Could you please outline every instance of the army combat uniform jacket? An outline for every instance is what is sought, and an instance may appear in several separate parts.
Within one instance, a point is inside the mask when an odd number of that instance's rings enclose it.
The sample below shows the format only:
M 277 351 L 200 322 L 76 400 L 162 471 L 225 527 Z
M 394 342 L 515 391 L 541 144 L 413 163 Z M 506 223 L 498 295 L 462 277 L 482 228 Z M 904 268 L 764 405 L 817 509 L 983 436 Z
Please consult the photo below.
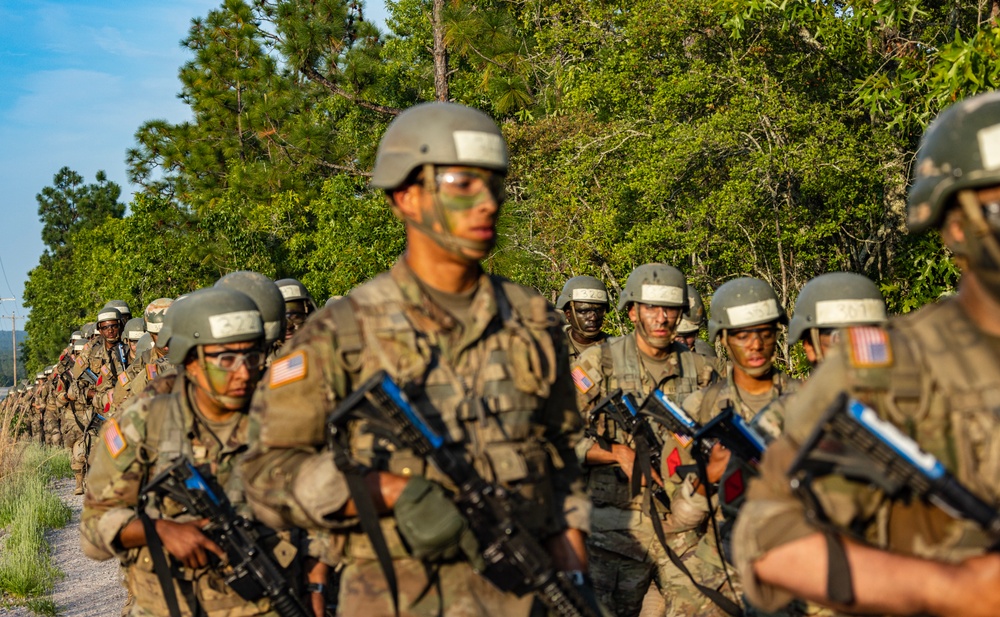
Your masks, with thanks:
M 471 304 L 467 329 L 431 300 L 404 260 L 312 317 L 283 348 L 283 356 L 274 362 L 255 394 L 251 415 L 257 437 L 241 467 L 249 500 L 259 518 L 269 524 L 293 524 L 309 529 L 333 528 L 347 564 L 343 574 L 340 606 L 344 614 L 392 615 L 392 602 L 370 542 L 354 521 L 334 517 L 350 497 L 344 474 L 334 465 L 332 452 L 325 448 L 325 418 L 348 393 L 377 372 L 385 369 L 418 409 L 472 461 L 486 480 L 511 489 L 521 519 L 541 541 L 572 527 L 586 531 L 590 508 L 578 480 L 579 470 L 573 449 L 583 430 L 571 388 L 562 332 L 555 312 L 539 294 L 498 277 L 481 275 Z M 437 583 L 428 589 L 426 566 L 410 556 L 396 530 L 393 517 L 385 515 L 380 522 L 399 577 L 401 614 L 435 615 L 457 603 L 468 608 L 470 614 L 526 614 L 533 600 L 501 594 L 474 573 L 465 561 L 442 564 Z M 421 475 L 447 486 L 449 482 L 439 471 L 407 450 L 398 450 L 357 423 L 350 432 L 350 456 L 367 467 L 403 475 Z
M 996 438 L 1000 423 L 995 411 L 1000 403 L 1000 341 L 979 331 L 955 300 L 947 300 L 891 321 L 887 329 L 854 327 L 844 330 L 844 338 L 787 405 L 784 434 L 768 448 L 762 462 L 762 477 L 753 482 L 737 522 L 734 537 L 734 555 L 750 600 L 764 608 L 776 608 L 791 599 L 786 592 L 759 583 L 753 576 L 752 562 L 771 549 L 819 531 L 804 503 L 792 491 L 786 472 L 801 446 L 839 394 L 844 392 L 872 407 L 880 418 L 893 424 L 941 462 L 958 480 L 995 508 L 1000 502 L 1000 452 Z M 881 491 L 870 485 L 832 476 L 812 482 L 817 505 L 835 526 L 879 547 L 905 554 L 954 562 L 984 552 L 992 543 L 973 523 L 952 518 L 935 506 L 918 500 L 911 503 L 889 502 Z
M 134 599 L 130 615 L 168 616 L 169 611 L 147 547 L 124 549 L 118 541 L 119 534 L 137 515 L 140 487 L 183 455 L 197 466 L 208 464 L 220 485 L 229 487 L 237 456 L 246 449 L 248 422 L 246 414 L 238 414 L 235 426 L 225 443 L 221 443 L 206 421 L 191 408 L 188 391 L 191 386 L 182 376 L 172 393 L 138 400 L 123 411 L 119 418 L 106 421 L 93 451 L 80 527 L 82 551 L 89 557 L 97 560 L 118 559 L 126 571 L 126 583 Z M 243 617 L 266 614 L 270 611 L 267 598 L 252 604 L 240 597 L 226 585 L 221 574 L 215 569 L 189 570 L 166 554 L 172 570 L 176 594 L 183 616 L 206 614 L 210 617 Z M 181 523 L 192 519 L 173 501 L 152 499 L 147 511 L 151 518 L 169 518 Z M 191 609 L 196 601 L 205 613 Z

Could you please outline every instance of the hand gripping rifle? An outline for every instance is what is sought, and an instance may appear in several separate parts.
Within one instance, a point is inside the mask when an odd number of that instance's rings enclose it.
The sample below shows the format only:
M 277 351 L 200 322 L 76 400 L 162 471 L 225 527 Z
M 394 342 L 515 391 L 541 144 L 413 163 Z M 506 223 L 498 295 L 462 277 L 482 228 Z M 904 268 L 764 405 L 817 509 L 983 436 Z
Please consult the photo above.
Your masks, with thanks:
M 788 472 L 792 487 L 818 508 L 810 486 L 812 479 L 832 474 L 871 483 L 879 487 L 892 499 L 918 498 L 930 501 L 954 517 L 972 520 L 994 539 L 1000 538 L 1000 513 L 969 490 L 932 455 L 921 449 L 918 444 L 863 403 L 842 393 L 827 410 L 822 419 L 799 451 Z
M 478 543 L 485 566 L 479 573 L 500 590 L 521 596 L 535 593 L 552 613 L 561 617 L 598 617 L 596 612 L 570 580 L 556 570 L 547 551 L 513 513 L 510 496 L 504 488 L 487 483 L 463 455 L 463 450 L 432 429 L 425 417 L 411 403 L 386 372 L 381 371 L 357 389 L 334 410 L 327 421 L 330 443 L 340 466 L 349 464 L 341 454 L 346 451 L 347 425 L 352 420 L 366 420 L 369 429 L 428 460 L 457 487 L 452 499 L 466 519 Z M 395 588 L 394 577 L 386 570 L 391 589 Z M 391 563 L 381 566 L 391 570 Z
M 209 521 L 202 531 L 226 553 L 228 564 L 225 576 L 225 583 L 245 600 L 253 602 L 267 596 L 273 609 L 283 617 L 312 617 L 312 613 L 303 606 L 280 568 L 273 559 L 270 551 L 261 545 L 259 535 L 251 522 L 237 513 L 222 489 L 211 475 L 203 474 L 186 457 L 180 457 L 176 462 L 152 479 L 143 489 L 143 495 L 151 493 L 170 498 L 185 507 L 190 514 Z M 163 593 L 169 593 L 166 585 Z M 154 554 L 154 565 L 158 558 Z M 165 584 L 161 575 L 161 585 Z
M 621 428 L 632 440 L 635 452 L 635 464 L 637 473 L 633 473 L 631 490 L 633 497 L 639 493 L 642 479 L 644 479 L 652 494 L 660 503 L 669 508 L 670 501 L 662 485 L 653 481 L 652 470 L 660 473 L 663 444 L 648 422 L 648 415 L 642 412 L 631 394 L 623 393 L 622 389 L 618 389 L 597 403 L 590 413 L 591 426 L 601 417 L 606 417 Z M 603 449 L 610 450 L 612 445 L 607 438 L 592 429 L 589 432 Z

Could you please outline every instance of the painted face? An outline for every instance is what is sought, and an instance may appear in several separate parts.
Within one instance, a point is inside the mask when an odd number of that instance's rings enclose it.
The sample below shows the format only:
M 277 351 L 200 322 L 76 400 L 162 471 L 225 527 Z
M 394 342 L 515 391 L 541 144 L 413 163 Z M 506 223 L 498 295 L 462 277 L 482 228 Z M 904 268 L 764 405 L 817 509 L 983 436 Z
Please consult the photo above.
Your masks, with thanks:
M 732 330 L 727 331 L 726 342 L 732 363 L 751 376 L 761 376 L 770 370 L 776 348 L 777 338 L 777 327 L 774 323 Z
M 693 333 L 679 334 L 674 339 L 685 344 L 690 350 L 694 350 L 694 346 L 697 338 L 697 332 Z
M 594 339 L 599 337 L 602 329 L 607 309 L 607 305 L 600 303 L 592 303 L 577 301 L 571 301 L 569 307 L 564 312 L 572 329 L 582 337 L 588 339 Z
M 672 344 L 681 313 L 681 307 L 673 307 L 655 306 L 636 302 L 631 305 L 628 314 L 640 336 L 652 347 L 658 349 L 666 349 Z
M 256 342 L 245 342 L 223 345 L 207 345 L 198 350 L 206 380 L 213 396 L 223 408 L 230 410 L 241 410 L 245 408 L 261 375 L 261 371 L 266 355 L 258 346 Z

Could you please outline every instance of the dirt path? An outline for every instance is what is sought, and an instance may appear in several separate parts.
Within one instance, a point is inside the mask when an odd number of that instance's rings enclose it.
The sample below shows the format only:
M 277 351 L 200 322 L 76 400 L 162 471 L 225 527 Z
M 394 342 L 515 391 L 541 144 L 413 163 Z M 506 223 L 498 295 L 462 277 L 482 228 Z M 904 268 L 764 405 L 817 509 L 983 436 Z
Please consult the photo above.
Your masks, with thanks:
M 50 531 L 47 536 L 53 551 L 53 562 L 66 576 L 56 583 L 52 598 L 58 607 L 60 617 L 118 617 L 126 600 L 126 593 L 120 582 L 121 578 L 117 560 L 97 562 L 86 557 L 81 551 L 79 543 L 79 524 L 82 507 L 82 496 L 73 495 L 74 483 L 71 478 L 54 482 L 51 490 L 73 509 L 73 519 L 62 529 Z M 33 617 L 34 613 L 24 608 L 15 608 L 7 611 L 4 617 Z

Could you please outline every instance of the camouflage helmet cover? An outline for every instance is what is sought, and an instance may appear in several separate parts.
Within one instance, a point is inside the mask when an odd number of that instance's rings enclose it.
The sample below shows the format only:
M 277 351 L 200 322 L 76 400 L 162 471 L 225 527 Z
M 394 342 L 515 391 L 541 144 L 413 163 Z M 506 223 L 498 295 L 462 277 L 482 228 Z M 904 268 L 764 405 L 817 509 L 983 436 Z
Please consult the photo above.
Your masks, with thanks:
M 1000 92 L 989 92 L 956 103 L 939 114 L 926 131 L 921 142 L 916 161 L 914 182 L 908 194 L 907 224 L 910 232 L 921 232 L 941 224 L 945 208 L 951 197 L 960 191 L 1000 184 Z
M 146 331 L 157 334 L 161 331 L 167 309 L 173 304 L 174 300 L 169 298 L 158 298 L 149 303 L 145 308 L 143 316 Z
M 508 156 L 506 144 L 499 128 L 489 116 L 478 110 L 458 104 L 443 102 L 430 102 L 414 106 L 399 114 L 388 127 L 380 142 L 373 171 L 371 185 L 377 188 L 392 189 L 400 186 L 413 171 L 425 164 L 473 166 L 506 173 L 508 166 Z
M 845 272 L 825 273 L 812 279 L 802 288 L 796 301 L 793 316 L 789 324 L 788 341 L 790 345 L 799 341 L 807 330 L 813 328 L 838 328 L 850 326 L 873 325 L 884 324 L 887 320 L 885 302 L 877 285 L 868 278 L 860 274 Z
M 264 328 L 257 305 L 250 297 L 236 290 L 224 288 L 210 288 L 194 292 L 181 304 L 174 306 L 170 313 L 170 326 L 169 339 L 166 343 L 169 347 L 168 359 L 172 364 L 182 364 L 191 350 L 198 346 L 260 340 L 264 338 Z M 166 334 L 161 330 L 161 337 Z
M 741 277 L 727 282 L 720 286 L 712 297 L 708 330 L 709 341 L 713 343 L 723 330 L 744 328 L 773 322 L 787 323 L 787 316 L 773 288 L 763 280 L 750 277 Z
M 582 275 L 570 278 L 565 284 L 556 302 L 556 308 L 561 310 L 565 308 L 571 301 L 610 305 L 607 289 L 602 281 L 592 276 Z
M 652 263 L 637 266 L 629 276 L 627 280 L 618 303 L 618 310 L 624 310 L 633 302 L 656 306 L 683 307 L 686 313 L 688 304 L 687 295 L 687 286 L 684 274 L 676 268 L 662 263 Z
M 697 333 L 704 324 L 706 316 L 704 304 L 700 294 L 691 284 L 687 284 L 688 304 L 688 311 L 687 315 L 682 317 L 677 329 L 677 334 L 692 334 Z

